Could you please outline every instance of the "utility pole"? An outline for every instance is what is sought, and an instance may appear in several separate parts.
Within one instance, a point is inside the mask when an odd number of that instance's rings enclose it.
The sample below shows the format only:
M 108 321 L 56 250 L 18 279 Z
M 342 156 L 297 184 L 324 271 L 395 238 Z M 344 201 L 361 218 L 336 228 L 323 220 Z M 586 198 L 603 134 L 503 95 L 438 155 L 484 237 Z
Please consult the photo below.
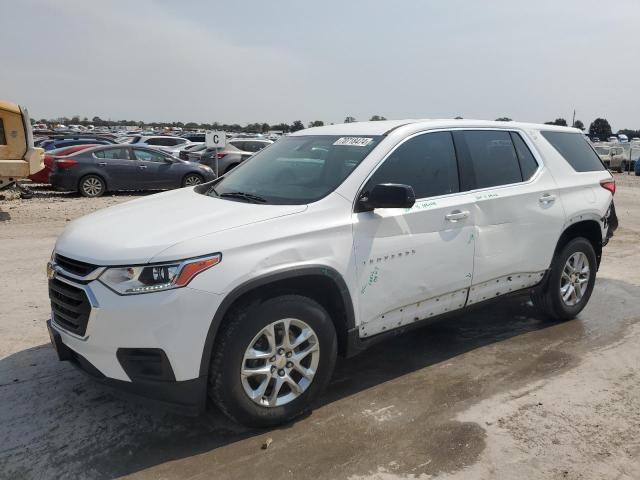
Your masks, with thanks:
M 576 115 L 576 111 L 574 108 L 573 113 L 572 127 L 575 127 L 575 119 Z

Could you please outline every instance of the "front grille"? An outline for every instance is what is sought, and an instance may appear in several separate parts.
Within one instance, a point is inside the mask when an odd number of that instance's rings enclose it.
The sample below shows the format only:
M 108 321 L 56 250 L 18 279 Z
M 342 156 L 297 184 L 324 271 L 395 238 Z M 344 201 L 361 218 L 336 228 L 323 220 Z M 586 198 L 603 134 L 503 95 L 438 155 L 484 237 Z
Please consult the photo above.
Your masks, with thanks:
M 51 305 L 53 321 L 67 330 L 75 334 L 83 336 L 85 334 L 89 317 L 91 310 L 91 305 L 83 289 L 81 289 L 70 285 L 57 279 L 53 279 L 49 281 L 49 294 Z
M 56 254 L 55 257 L 55 263 L 61 267 L 64 270 L 68 272 L 82 277 L 86 276 L 95 270 L 98 266 L 83 262 L 71 259 L 62 255 Z

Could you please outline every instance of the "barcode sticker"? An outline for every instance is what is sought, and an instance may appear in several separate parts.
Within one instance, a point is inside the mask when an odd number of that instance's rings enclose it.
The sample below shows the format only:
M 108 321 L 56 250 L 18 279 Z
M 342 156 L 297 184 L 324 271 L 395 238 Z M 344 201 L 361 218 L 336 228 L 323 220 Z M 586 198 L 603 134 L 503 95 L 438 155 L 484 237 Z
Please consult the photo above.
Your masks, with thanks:
M 356 146 L 365 147 L 373 141 L 373 138 L 359 137 L 342 137 L 335 141 L 333 145 Z

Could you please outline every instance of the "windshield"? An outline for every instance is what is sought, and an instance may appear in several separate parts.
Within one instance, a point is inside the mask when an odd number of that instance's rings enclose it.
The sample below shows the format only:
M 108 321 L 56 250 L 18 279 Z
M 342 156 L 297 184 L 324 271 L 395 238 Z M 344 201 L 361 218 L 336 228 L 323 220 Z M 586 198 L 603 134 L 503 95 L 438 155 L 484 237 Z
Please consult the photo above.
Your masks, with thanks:
M 382 137 L 378 136 L 363 137 L 359 136 L 347 137 L 322 135 L 324 136 L 293 136 L 283 138 L 259 152 L 228 174 L 207 191 L 208 195 L 232 199 L 239 201 L 256 201 L 260 203 L 281 204 L 303 204 L 316 201 L 333 191 L 377 145 Z
M 608 147 L 595 147 L 596 152 L 601 155 L 608 155 L 610 150 Z

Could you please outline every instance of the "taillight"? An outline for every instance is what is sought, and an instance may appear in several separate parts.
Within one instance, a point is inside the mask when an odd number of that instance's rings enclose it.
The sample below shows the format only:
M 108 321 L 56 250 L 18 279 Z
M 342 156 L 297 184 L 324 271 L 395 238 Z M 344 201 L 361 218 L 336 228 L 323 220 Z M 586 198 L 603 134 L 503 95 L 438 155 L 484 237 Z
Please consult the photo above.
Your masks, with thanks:
M 222 152 L 217 154 L 217 158 L 220 159 L 224 158 L 227 154 L 226 152 Z
M 73 166 L 77 164 L 77 161 L 72 159 L 66 159 L 62 158 L 64 159 L 55 159 L 54 161 L 54 165 L 59 168 L 68 168 Z
M 612 195 L 614 195 L 616 191 L 616 184 L 614 179 L 611 179 L 607 180 L 603 180 L 599 183 L 603 188 L 611 192 Z

